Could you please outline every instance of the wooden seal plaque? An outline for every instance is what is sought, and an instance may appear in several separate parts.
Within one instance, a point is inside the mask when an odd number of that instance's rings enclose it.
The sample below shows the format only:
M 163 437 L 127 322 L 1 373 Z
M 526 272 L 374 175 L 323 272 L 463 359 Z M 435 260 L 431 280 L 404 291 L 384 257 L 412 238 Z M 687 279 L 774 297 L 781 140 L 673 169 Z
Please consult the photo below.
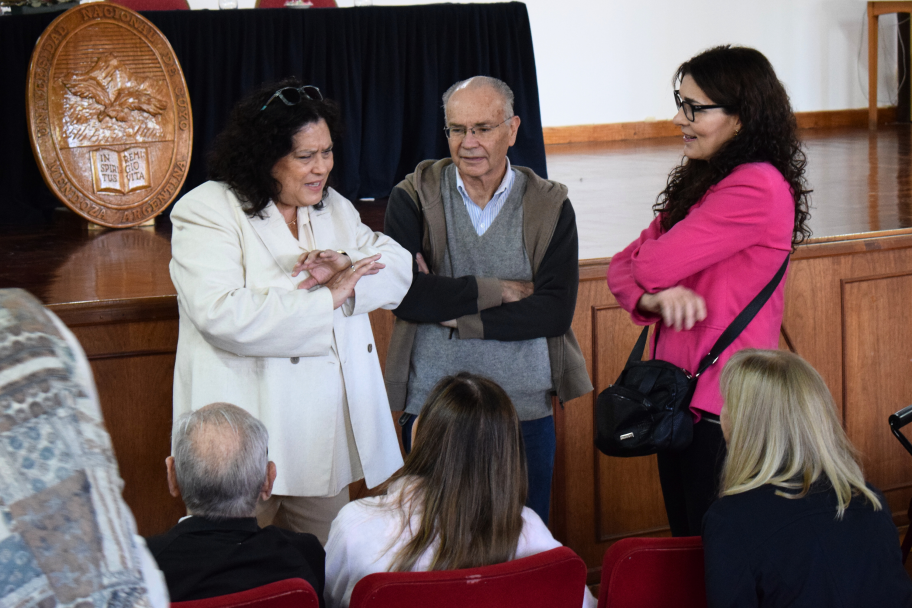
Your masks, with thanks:
M 186 179 L 192 146 L 192 114 L 183 73 L 168 41 L 156 27 L 133 10 L 104 1 L 71 8 L 51 23 L 38 40 L 30 61 L 27 103 L 31 145 L 45 181 L 58 198 L 73 211 L 92 222 L 106 227 L 130 227 L 155 217 L 173 201 Z

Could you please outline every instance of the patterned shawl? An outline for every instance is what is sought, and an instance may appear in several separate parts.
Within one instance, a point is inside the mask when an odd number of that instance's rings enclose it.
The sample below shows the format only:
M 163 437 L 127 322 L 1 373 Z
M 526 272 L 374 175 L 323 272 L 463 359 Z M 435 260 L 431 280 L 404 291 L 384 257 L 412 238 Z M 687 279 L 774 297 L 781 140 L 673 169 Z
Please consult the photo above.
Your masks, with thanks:
M 20 289 L 0 290 L 0 607 L 49 608 L 56 606 L 146 607 L 150 605 L 140 569 L 141 560 L 134 541 L 135 525 L 131 512 L 120 496 L 122 484 L 108 434 L 104 427 L 92 377 L 82 350 L 68 330 L 31 295 Z

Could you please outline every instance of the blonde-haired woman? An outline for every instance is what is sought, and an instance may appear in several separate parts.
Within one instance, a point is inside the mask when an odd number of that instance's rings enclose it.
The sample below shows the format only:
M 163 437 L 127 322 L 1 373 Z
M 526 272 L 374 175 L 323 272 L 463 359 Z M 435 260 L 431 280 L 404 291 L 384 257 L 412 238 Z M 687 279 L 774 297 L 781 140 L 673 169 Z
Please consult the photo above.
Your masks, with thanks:
M 837 418 L 833 399 L 819 374 L 805 360 L 788 352 L 748 349 L 735 354 L 722 371 L 721 386 L 724 402 L 720 421 L 728 450 L 722 473 L 720 497 L 708 510 L 703 523 L 707 592 L 710 607 L 737 606 L 852 606 L 905 607 L 912 605 L 912 583 L 902 567 L 897 532 L 882 494 L 866 483 L 852 447 Z
M 333 523 L 326 549 L 326 576 L 325 597 L 328 607 L 348 606 L 354 585 L 363 577 L 374 572 L 452 570 L 490 565 L 525 557 L 561 546 L 535 512 L 524 506 L 527 490 L 526 462 L 521 425 L 512 402 L 501 387 L 489 379 L 465 372 L 442 379 L 432 390 L 415 425 L 413 447 L 402 469 L 390 479 L 386 496 L 357 500 L 345 506 Z M 597 604 L 587 588 L 579 589 L 582 606 L 592 608 Z

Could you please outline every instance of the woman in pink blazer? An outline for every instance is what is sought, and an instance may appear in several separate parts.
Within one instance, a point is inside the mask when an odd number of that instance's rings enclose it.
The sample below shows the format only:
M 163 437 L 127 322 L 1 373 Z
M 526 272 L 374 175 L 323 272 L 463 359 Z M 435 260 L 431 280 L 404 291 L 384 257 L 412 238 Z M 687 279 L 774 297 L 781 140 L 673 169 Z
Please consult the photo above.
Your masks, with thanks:
M 796 123 L 787 94 L 768 60 L 755 49 L 724 46 L 707 50 L 679 66 L 675 76 L 677 113 L 673 121 L 683 132 L 685 160 L 672 171 L 654 206 L 656 217 L 634 242 L 611 259 L 607 282 L 616 299 L 638 325 L 661 324 L 659 345 L 652 344 L 655 356 L 693 372 L 727 326 L 773 277 L 793 247 L 809 236 L 808 189 L 804 176 L 806 160 L 796 133 Z M 700 535 L 703 515 L 717 494 L 719 472 L 724 456 L 724 443 L 718 418 L 722 405 L 718 376 L 728 357 L 745 347 L 776 349 L 783 312 L 784 279 L 759 313 L 721 357 L 699 380 L 690 406 L 695 420 L 693 443 L 681 452 L 658 454 L 659 473 L 670 526 L 674 536 Z

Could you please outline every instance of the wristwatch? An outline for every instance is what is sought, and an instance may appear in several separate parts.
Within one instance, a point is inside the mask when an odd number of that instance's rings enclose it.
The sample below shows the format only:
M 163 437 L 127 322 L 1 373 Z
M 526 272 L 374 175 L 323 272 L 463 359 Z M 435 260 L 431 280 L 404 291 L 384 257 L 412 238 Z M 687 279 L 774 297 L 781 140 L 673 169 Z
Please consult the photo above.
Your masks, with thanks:
M 350 266 L 353 271 L 355 270 L 354 263 L 354 262 L 351 257 L 346 251 L 342 250 L 336 250 L 336 252 L 347 257 L 349 257 L 351 264 Z

